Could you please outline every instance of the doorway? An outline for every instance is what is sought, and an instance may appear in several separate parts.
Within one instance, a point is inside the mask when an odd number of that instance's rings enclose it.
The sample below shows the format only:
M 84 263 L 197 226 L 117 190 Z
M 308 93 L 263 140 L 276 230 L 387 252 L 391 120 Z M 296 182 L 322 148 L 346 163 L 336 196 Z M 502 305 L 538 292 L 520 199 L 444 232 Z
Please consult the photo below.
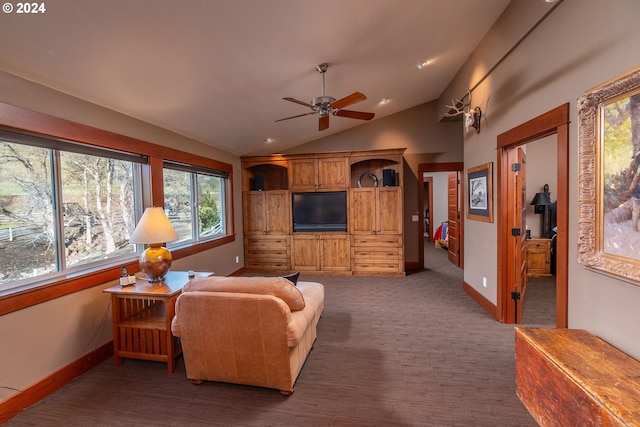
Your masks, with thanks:
M 497 251 L 498 283 L 498 314 L 502 323 L 516 323 L 518 310 L 522 311 L 525 300 L 520 298 L 512 278 L 516 277 L 514 254 L 517 246 L 521 241 L 513 236 L 520 231 L 520 225 L 513 223 L 514 214 L 512 205 L 507 202 L 514 197 L 510 184 L 513 178 L 513 172 L 510 166 L 513 149 L 548 136 L 555 136 L 557 160 L 557 193 L 555 249 L 556 290 L 556 327 L 563 328 L 568 327 L 568 172 L 569 138 L 569 104 L 565 104 L 499 135 L 497 139 L 498 158 L 497 177 L 497 187 L 498 205 L 508 207 L 503 210 L 498 210 L 498 247 Z
M 555 233 L 557 229 L 556 225 L 557 199 L 557 160 L 556 155 L 557 151 L 556 136 L 552 135 L 528 143 L 523 147 L 526 151 L 527 164 L 526 171 L 526 246 L 528 267 L 527 272 L 526 305 L 522 310 L 520 323 L 527 326 L 552 327 L 556 325 L 556 282 L 555 278 L 556 242 Z
M 419 270 L 424 269 L 425 257 L 424 247 L 426 238 L 428 242 L 439 225 L 440 224 L 433 221 L 440 221 L 434 215 L 435 206 L 437 198 L 433 197 L 434 188 L 436 187 L 435 183 L 431 181 L 430 185 L 425 181 L 424 174 L 435 173 L 446 175 L 454 172 L 462 175 L 464 165 L 463 162 L 449 162 L 445 163 L 424 163 L 418 165 L 418 175 L 422 184 L 418 189 L 418 206 L 423 207 L 423 216 L 426 212 L 426 206 L 429 206 L 429 225 L 430 231 L 426 228 L 427 222 L 423 219 L 419 225 L 419 242 L 418 246 L 419 254 Z M 463 253 L 464 237 L 464 233 L 462 225 L 463 221 L 458 221 L 458 228 L 456 231 L 458 236 L 457 243 L 458 248 L 461 254 Z M 444 191 L 444 202 L 445 206 L 441 206 L 446 213 L 448 207 L 448 189 L 446 183 L 443 190 L 438 189 L 437 191 Z M 463 268 L 463 257 L 458 260 L 460 268 Z M 459 197 L 462 197 L 463 191 L 459 191 Z M 460 211 L 462 211 L 463 205 L 459 203 Z M 424 200 L 431 196 L 432 200 Z M 427 185 L 429 192 L 425 191 Z

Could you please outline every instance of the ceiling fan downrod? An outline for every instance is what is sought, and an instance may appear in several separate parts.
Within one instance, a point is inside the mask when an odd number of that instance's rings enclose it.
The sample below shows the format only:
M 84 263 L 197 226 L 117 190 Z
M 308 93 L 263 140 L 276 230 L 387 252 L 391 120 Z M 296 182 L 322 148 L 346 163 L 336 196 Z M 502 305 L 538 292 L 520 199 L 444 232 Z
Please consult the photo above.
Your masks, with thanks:
M 325 72 L 327 71 L 328 67 L 328 63 L 322 63 L 317 66 L 316 69 L 322 76 L 322 97 L 325 97 Z
M 330 113 L 330 104 L 336 100 L 335 98 L 326 96 L 325 87 L 325 74 L 328 68 L 328 63 L 322 63 L 317 66 L 316 69 L 322 76 L 322 97 L 317 97 L 311 100 L 311 105 L 317 107 L 317 111 L 323 116 Z

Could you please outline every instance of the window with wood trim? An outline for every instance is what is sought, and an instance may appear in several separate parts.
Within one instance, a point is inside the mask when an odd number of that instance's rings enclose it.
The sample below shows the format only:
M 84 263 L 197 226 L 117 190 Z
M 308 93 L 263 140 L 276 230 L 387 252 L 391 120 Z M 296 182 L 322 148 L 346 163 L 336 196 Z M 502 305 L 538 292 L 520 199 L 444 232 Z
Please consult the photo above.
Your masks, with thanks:
M 165 211 L 178 235 L 178 241 L 168 243 L 169 247 L 179 247 L 190 243 L 206 241 L 227 235 L 226 220 L 227 193 L 226 193 L 228 174 L 223 172 L 205 168 L 198 168 L 165 161 L 163 170 L 164 192 L 164 205 Z
M 0 253 L 0 290 L 5 290 L 75 272 L 98 267 L 136 256 L 136 247 L 128 242 L 141 206 L 140 165 L 146 162 L 145 157 L 84 146 L 64 141 L 0 131 Z
M 197 216 L 200 240 L 185 240 L 171 250 L 174 260 L 229 243 L 234 241 L 232 178 L 233 168 L 231 164 L 73 122 L 0 102 L 0 156 L 4 156 L 0 173 L 0 258 L 12 258 L 18 267 L 10 278 L 4 265 L 0 270 L 0 315 L 8 313 L 117 279 L 123 266 L 136 273 L 138 267 L 136 248 L 123 237 L 127 230 L 132 230 L 145 207 L 139 194 L 151 196 L 150 204 L 164 205 L 162 182 L 165 162 L 183 166 L 188 171 L 212 176 L 222 182 L 218 207 L 221 224 L 206 230 L 207 225 L 216 223 Z M 29 256 L 36 260 L 29 265 L 8 243 L 10 232 L 15 240 L 20 233 L 15 233 L 15 227 L 30 223 L 34 228 L 23 230 L 29 232 Z M 87 251 L 73 249 L 70 239 L 95 242 L 101 229 L 111 230 L 112 236 L 97 248 Z M 215 192 L 207 192 L 208 186 L 203 185 L 200 200 L 200 211 L 213 206 L 211 199 Z M 9 205 L 9 197 L 23 201 L 17 217 L 11 218 L 17 207 Z M 35 258 L 33 246 L 42 239 L 47 249 Z M 29 169 L 31 174 L 14 172 L 20 167 Z M 123 211 L 125 204 L 129 213 L 115 214 L 115 210 Z M 207 215 L 216 219 L 213 208 Z M 9 169 L 7 162 L 14 162 Z M 36 181 L 41 187 L 34 188 Z

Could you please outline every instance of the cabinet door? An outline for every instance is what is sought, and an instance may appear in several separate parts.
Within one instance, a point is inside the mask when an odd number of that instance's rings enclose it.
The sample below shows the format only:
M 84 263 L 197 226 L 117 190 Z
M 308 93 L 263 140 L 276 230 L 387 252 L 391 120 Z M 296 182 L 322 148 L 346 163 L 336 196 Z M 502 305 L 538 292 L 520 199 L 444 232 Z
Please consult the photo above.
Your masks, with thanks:
M 266 208 L 265 213 L 266 221 L 266 232 L 270 234 L 289 234 L 290 232 L 292 220 L 290 210 L 291 203 L 290 192 L 285 190 L 280 190 L 276 191 L 268 191 L 265 195 L 265 204 Z
M 342 157 L 340 158 L 324 158 L 318 159 L 317 168 L 318 172 L 318 188 L 323 190 L 336 189 L 343 189 L 347 187 L 348 177 L 348 157 Z
M 317 186 L 317 159 L 299 159 L 290 161 L 290 181 L 291 189 L 302 190 L 314 190 Z
M 321 267 L 322 271 L 346 271 L 350 270 L 351 263 L 350 248 L 350 237 L 347 235 L 340 235 L 336 236 L 332 235 L 322 235 L 320 239 Z
M 304 271 L 316 271 L 320 269 L 320 265 L 319 240 L 317 234 L 305 234 L 301 235 L 294 235 L 292 239 L 291 256 L 291 267 L 293 270 Z
M 376 228 L 375 219 L 375 195 L 374 188 L 353 188 L 350 192 L 350 204 L 349 206 L 350 216 L 349 230 L 351 234 L 370 234 L 375 233 Z
M 527 253 L 528 275 L 529 277 L 544 276 L 550 276 L 550 240 L 544 239 L 533 239 L 527 240 L 526 244 L 527 246 Z
M 377 200 L 376 207 L 377 225 L 376 232 L 379 234 L 402 234 L 403 225 L 402 223 L 403 219 L 402 187 L 383 187 L 377 189 Z
M 264 192 L 258 191 L 249 191 L 243 193 L 244 230 L 245 234 L 262 234 L 266 232 L 266 215 L 265 196 Z

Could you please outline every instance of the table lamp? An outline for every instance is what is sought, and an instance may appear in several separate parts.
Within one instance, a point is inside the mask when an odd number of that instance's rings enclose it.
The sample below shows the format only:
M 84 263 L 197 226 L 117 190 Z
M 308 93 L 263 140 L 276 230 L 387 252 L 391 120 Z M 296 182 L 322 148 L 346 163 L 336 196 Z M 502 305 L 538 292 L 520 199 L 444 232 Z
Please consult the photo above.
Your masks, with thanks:
M 549 187 L 546 183 L 543 188 L 543 192 L 536 193 L 531 203 L 529 203 L 535 207 L 534 213 L 543 213 L 542 230 L 542 237 L 547 237 L 550 232 L 550 221 L 549 208 L 552 204 L 550 197 Z
M 172 263 L 172 258 L 171 253 L 166 247 L 162 246 L 164 242 L 172 241 L 177 239 L 177 235 L 172 226 L 162 207 L 150 207 L 145 210 L 130 238 L 130 243 L 139 244 L 149 244 L 148 248 L 141 253 L 139 260 L 140 270 L 144 272 L 150 282 L 155 283 L 162 282 Z

